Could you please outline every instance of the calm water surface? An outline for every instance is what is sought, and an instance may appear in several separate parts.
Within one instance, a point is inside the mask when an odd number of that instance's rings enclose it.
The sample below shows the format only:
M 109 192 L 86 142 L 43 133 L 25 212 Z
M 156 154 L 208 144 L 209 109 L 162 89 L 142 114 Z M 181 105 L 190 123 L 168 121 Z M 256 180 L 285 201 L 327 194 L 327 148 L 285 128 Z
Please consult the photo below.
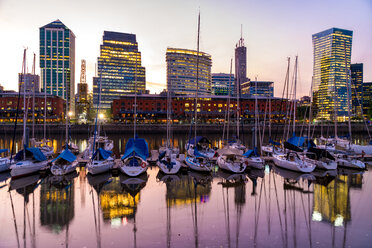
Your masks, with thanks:
M 325 175 L 322 171 L 309 175 L 303 175 L 293 172 L 278 169 L 268 163 L 264 171 L 251 170 L 244 175 L 236 176 L 216 170 L 210 175 L 188 172 L 174 176 L 161 175 L 156 167 L 150 167 L 146 175 L 135 179 L 126 177 L 122 175 L 114 176 L 109 173 L 93 177 L 87 175 L 84 168 L 80 168 L 77 173 L 61 178 L 35 175 L 11 181 L 7 173 L 0 174 L 0 247 L 370 247 L 372 242 L 372 197 L 371 172 L 339 171 L 337 175 Z M 116 155 L 122 153 L 128 136 L 124 138 L 114 137 Z M 155 149 L 165 140 L 160 136 L 147 136 L 150 149 Z M 61 135 L 50 142 L 58 151 L 61 147 L 64 139 Z M 9 147 L 11 136 L 0 139 L 0 148 Z M 85 136 L 75 140 L 82 151 L 86 146 Z M 183 148 L 185 136 L 175 138 L 176 144 Z M 211 141 L 216 146 L 221 142 L 216 138 Z M 21 141 L 17 138 L 17 147 L 21 147 Z

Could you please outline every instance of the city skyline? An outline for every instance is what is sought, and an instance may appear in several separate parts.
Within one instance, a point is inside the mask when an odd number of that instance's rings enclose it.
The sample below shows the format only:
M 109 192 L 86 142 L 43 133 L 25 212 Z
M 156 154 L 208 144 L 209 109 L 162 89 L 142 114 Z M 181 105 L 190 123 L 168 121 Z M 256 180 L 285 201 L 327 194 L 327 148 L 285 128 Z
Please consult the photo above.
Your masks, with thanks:
M 15 3 L 4 0 L 0 2 L 0 30 L 4 37 L 13 37 L 9 39 L 2 39 L 0 51 L 3 58 L 0 62 L 0 84 L 6 89 L 17 90 L 17 81 L 21 66 L 23 47 L 29 47 L 28 66 L 30 72 L 32 52 L 38 53 L 38 29 L 47 23 L 59 19 L 76 34 L 76 65 L 75 70 L 79 70 L 78 63 L 81 59 L 87 59 L 87 82 L 91 91 L 94 73 L 103 31 L 112 31 L 136 34 L 146 71 L 147 87 L 152 93 L 159 92 L 166 87 L 166 66 L 165 55 L 167 47 L 178 47 L 188 49 L 196 49 L 197 24 L 197 16 L 199 8 L 201 13 L 201 37 L 200 50 L 212 55 L 212 73 L 229 73 L 230 60 L 234 55 L 235 46 L 241 35 L 240 29 L 243 24 L 243 36 L 247 50 L 247 77 L 263 81 L 272 81 L 276 84 L 274 96 L 280 96 L 286 69 L 286 57 L 299 55 L 300 84 L 298 90 L 298 96 L 309 95 L 313 61 L 311 38 L 312 34 L 335 27 L 354 31 L 351 63 L 364 63 L 364 82 L 372 81 L 372 52 L 369 48 L 372 38 L 370 28 L 372 21 L 372 2 L 365 0 L 353 1 L 353 4 L 346 1 L 315 1 L 295 4 L 291 1 L 284 1 L 279 4 L 272 1 L 263 2 L 253 1 L 234 1 L 229 3 L 206 1 L 191 1 L 187 2 L 161 1 L 154 3 L 150 1 L 143 1 L 139 3 L 108 1 L 106 3 L 81 1 L 77 3 L 69 1 L 57 8 L 55 3 L 47 1 L 19 1 Z M 133 18 L 141 11 L 142 19 Z M 76 73 L 74 81 L 78 82 L 79 73 Z M 38 60 L 36 68 L 40 68 Z M 36 71 L 40 76 L 40 71 Z

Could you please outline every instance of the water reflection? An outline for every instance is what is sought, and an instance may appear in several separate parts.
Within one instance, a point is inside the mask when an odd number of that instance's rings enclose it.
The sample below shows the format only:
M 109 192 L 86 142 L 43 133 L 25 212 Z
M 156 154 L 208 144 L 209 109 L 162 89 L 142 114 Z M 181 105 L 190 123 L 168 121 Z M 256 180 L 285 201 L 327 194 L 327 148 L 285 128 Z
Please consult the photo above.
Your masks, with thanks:
M 245 174 L 237 175 L 215 170 L 210 174 L 187 172 L 171 176 L 162 174 L 155 166 L 148 170 L 149 175 L 138 178 L 130 178 L 122 176 L 114 176 L 110 173 L 90 177 L 83 168 L 69 178 L 41 177 L 37 174 L 11 181 L 8 173 L 0 173 L 0 219 L 7 227 L 0 232 L 0 247 L 32 246 L 37 247 L 57 246 L 62 243 L 72 247 L 107 247 L 120 245 L 150 247 L 181 247 L 185 246 L 206 247 L 269 247 L 273 246 L 294 247 L 338 247 L 347 246 L 364 247 L 369 245 L 372 235 L 369 225 L 371 220 L 368 206 L 372 205 L 371 189 L 368 185 L 371 171 L 362 172 L 343 169 L 331 172 L 319 171 L 309 174 L 303 174 L 289 171 L 267 164 L 264 170 L 252 170 Z M 149 141 L 154 147 L 160 144 L 161 140 Z M 121 136 L 121 144 L 125 140 Z
M 62 232 L 65 227 L 66 229 L 66 244 L 67 241 L 69 225 L 75 214 L 75 196 L 74 180 L 78 175 L 76 171 L 64 176 L 55 176 L 51 175 L 46 178 L 41 185 L 40 192 L 40 220 L 41 226 L 44 226 L 50 229 L 55 233 L 58 234 Z
M 14 180 L 11 180 L 9 190 L 9 195 L 11 203 L 12 213 L 14 224 L 16 238 L 18 247 L 20 247 L 19 233 L 16 215 L 17 210 L 16 208 L 21 206 L 15 206 L 13 201 L 12 192 L 14 190 L 23 197 L 23 246 L 26 247 L 27 239 L 27 235 L 30 235 L 31 247 L 36 247 L 36 235 L 35 212 L 35 199 L 34 192 L 37 187 L 40 176 L 38 175 L 32 175 Z M 28 208 L 28 204 L 30 200 L 30 195 L 32 195 L 32 219 L 31 219 Z M 29 223 L 28 228 L 29 226 L 29 230 L 27 233 L 27 222 Z M 30 221 L 33 225 L 31 227 Z
M 223 180 L 218 184 L 222 185 L 223 207 L 224 205 L 225 220 L 227 239 L 227 246 L 229 247 L 233 246 L 231 245 L 230 214 L 230 202 L 229 191 L 232 187 L 234 194 L 234 199 L 236 215 L 236 221 L 235 219 L 236 226 L 235 230 L 236 234 L 235 239 L 235 247 L 239 247 L 239 239 L 241 222 L 242 212 L 244 206 L 246 202 L 246 184 L 248 181 L 246 174 L 231 174 L 227 172 L 223 171 L 218 171 L 218 176 L 220 176 Z

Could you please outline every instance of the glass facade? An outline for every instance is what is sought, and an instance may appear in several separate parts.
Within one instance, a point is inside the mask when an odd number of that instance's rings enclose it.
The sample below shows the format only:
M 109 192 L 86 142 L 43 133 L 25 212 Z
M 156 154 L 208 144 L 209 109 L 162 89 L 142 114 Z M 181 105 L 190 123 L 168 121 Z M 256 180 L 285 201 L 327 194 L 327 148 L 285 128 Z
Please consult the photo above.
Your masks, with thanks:
M 167 71 L 167 89 L 172 91 L 175 94 L 181 94 L 186 95 L 191 94 L 195 94 L 196 89 L 197 71 L 198 71 L 198 90 L 198 94 L 202 95 L 206 95 L 211 94 L 211 70 L 212 62 L 211 57 L 209 54 L 202 52 L 197 53 L 197 51 L 184 49 L 172 48 L 168 48 L 166 53 Z M 199 58 L 198 70 L 197 69 L 197 60 L 198 56 Z
M 233 74 L 232 75 L 225 73 L 213 73 L 212 76 L 212 95 L 227 95 L 229 94 L 229 90 L 230 88 L 230 93 L 231 97 L 236 95 L 235 84 L 235 78 Z
M 363 93 L 362 91 L 363 99 L 362 103 L 363 105 L 363 113 L 366 118 L 367 118 L 370 107 L 372 107 L 372 82 L 363 82 Z
M 241 87 L 241 92 L 243 96 L 245 96 L 252 97 L 256 95 L 256 85 L 257 87 L 257 96 L 268 97 L 273 97 L 274 87 L 274 82 L 268 81 L 248 81 L 244 83 L 243 83 Z
M 351 31 L 336 28 L 332 28 L 316 34 L 312 36 L 314 60 L 313 75 L 313 97 L 314 105 L 317 109 L 317 119 L 333 120 L 335 115 L 341 121 L 348 118 L 348 98 L 351 104 L 351 90 L 349 90 L 349 99 L 347 93 L 347 87 L 349 79 L 349 72 L 351 56 L 352 38 L 353 32 Z
M 114 32 L 104 31 L 103 39 L 103 43 L 100 47 L 100 57 L 98 57 L 98 75 L 93 78 L 93 103 L 96 105 L 98 101 L 99 91 L 101 81 L 101 109 L 110 109 L 113 100 L 128 94 L 134 94 L 136 90 L 138 94 L 144 93 L 146 88 L 145 67 L 141 67 L 141 53 L 138 49 L 138 44 L 136 40 L 136 35 L 132 34 Z
M 363 99 L 362 97 L 363 87 L 363 66 L 362 62 L 357 64 L 351 64 L 350 70 L 351 78 L 351 82 L 352 108 L 353 112 L 356 116 L 361 117 L 361 110 L 360 106 L 364 103 L 362 103 Z
M 46 85 L 46 93 L 61 97 L 69 102 L 69 110 L 74 113 L 75 107 L 75 36 L 72 31 L 63 24 L 59 19 L 40 28 L 40 58 L 41 80 L 41 88 L 44 93 L 44 88 Z

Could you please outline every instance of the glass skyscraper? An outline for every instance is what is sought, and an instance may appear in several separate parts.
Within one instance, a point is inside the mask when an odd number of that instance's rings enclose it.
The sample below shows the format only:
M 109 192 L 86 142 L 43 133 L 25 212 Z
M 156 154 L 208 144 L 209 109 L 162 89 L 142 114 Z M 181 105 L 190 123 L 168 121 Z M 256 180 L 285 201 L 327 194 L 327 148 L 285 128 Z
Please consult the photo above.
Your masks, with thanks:
M 243 82 L 241 89 L 241 93 L 243 96 L 250 97 L 258 96 L 267 97 L 273 97 L 274 87 L 274 82 L 268 81 L 248 81 L 244 83 Z M 257 90 L 256 88 L 257 85 Z
M 175 94 L 195 94 L 196 88 L 197 72 L 198 70 L 198 94 L 202 95 L 206 95 L 211 94 L 211 69 L 212 63 L 211 56 L 208 54 L 203 52 L 199 52 L 192 50 L 183 49 L 175 48 L 168 48 L 166 53 L 167 71 L 167 89 L 172 91 Z M 197 61 L 199 56 L 199 62 L 197 67 Z
M 69 110 L 74 113 L 75 107 L 75 36 L 71 30 L 63 24 L 59 19 L 40 28 L 40 58 L 41 80 L 41 87 L 44 92 L 45 85 L 47 94 L 50 94 L 58 96 L 68 101 L 69 105 Z
M 145 73 L 145 68 L 141 66 L 141 53 L 138 49 L 138 44 L 136 40 L 136 35 L 116 32 L 104 31 L 103 39 L 103 43 L 100 47 L 100 57 L 98 57 L 98 72 L 97 76 L 93 78 L 93 101 L 96 106 L 98 99 L 98 93 L 100 89 L 100 81 L 101 83 L 101 100 L 100 104 L 102 109 L 110 109 L 113 100 L 128 94 L 141 93 L 145 93 L 146 86 Z
M 351 90 L 349 90 L 349 99 L 347 93 L 347 86 L 350 79 L 349 72 L 351 56 L 352 38 L 353 32 L 351 31 L 337 28 L 332 28 L 313 35 L 312 36 L 314 60 L 313 75 L 313 98 L 314 104 L 317 109 L 317 119 L 333 120 L 335 115 L 337 116 L 339 120 L 345 120 L 348 116 L 348 100 L 351 105 Z
M 356 116 L 361 117 L 361 107 L 363 103 L 362 92 L 363 94 L 363 65 L 362 63 L 358 63 L 356 64 L 351 64 L 350 69 L 351 82 L 352 108 L 353 114 L 358 115 Z
M 235 84 L 235 79 L 234 74 L 231 75 L 227 73 L 213 73 L 212 76 L 212 94 L 215 95 L 228 95 L 230 90 L 230 96 L 234 96 L 236 95 Z

